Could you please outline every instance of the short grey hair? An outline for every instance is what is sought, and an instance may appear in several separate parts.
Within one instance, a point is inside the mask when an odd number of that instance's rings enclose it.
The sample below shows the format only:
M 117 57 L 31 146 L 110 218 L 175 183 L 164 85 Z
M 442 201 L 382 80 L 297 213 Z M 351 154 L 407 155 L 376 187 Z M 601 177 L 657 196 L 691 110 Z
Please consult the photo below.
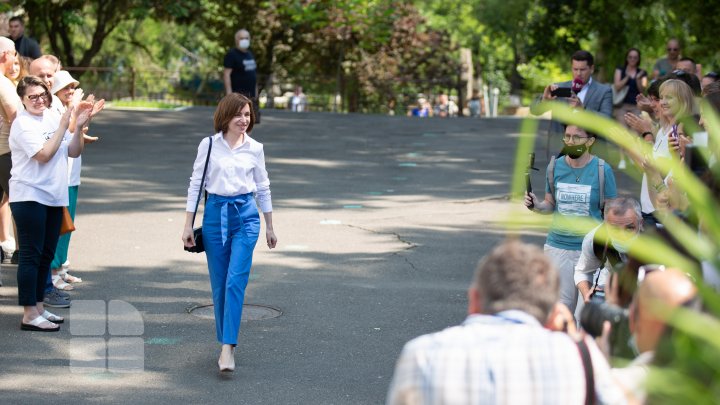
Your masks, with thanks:
M 620 197 L 615 199 L 609 200 L 606 201 L 604 209 L 604 217 L 607 218 L 610 213 L 620 216 L 624 214 L 629 210 L 633 211 L 640 225 L 643 221 L 641 206 L 639 202 L 633 198 Z
M 250 36 L 250 32 L 246 29 L 244 28 L 237 30 L 234 36 L 235 40 L 237 40 L 241 33 L 247 33 L 248 36 Z
M 473 285 L 479 292 L 482 303 L 482 312 L 488 314 L 493 314 L 508 310 L 518 310 L 528 313 L 544 325 L 559 297 L 559 275 L 551 261 L 539 247 L 524 243 L 518 240 L 509 240 L 500 244 L 481 260 L 476 270 Z
M 5 37 L 0 37 L 0 53 L 9 52 L 15 51 L 15 46 L 14 42 L 10 39 Z

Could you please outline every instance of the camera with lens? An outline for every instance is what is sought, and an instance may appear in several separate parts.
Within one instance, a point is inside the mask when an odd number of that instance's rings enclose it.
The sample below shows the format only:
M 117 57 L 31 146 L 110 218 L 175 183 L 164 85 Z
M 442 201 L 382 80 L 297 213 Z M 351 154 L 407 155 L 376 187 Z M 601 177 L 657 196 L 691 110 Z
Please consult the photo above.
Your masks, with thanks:
M 583 329 L 589 334 L 594 337 L 599 337 L 602 333 L 604 321 L 609 321 L 612 327 L 611 331 L 611 343 L 613 340 L 613 335 L 621 329 L 626 329 L 628 324 L 628 310 L 614 305 L 603 302 L 596 302 L 592 301 L 585 304 L 580 315 L 580 323 Z

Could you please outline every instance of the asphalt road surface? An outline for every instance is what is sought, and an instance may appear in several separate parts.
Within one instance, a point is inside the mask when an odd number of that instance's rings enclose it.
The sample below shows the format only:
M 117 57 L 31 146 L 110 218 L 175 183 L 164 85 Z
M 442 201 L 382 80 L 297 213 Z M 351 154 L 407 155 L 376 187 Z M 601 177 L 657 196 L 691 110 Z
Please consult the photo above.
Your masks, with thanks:
M 16 265 L 3 265 L 0 298 L 0 403 L 229 403 L 258 404 L 383 404 L 397 357 L 407 339 L 462 322 L 466 311 L 466 291 L 477 261 L 507 234 L 503 222 L 515 205 L 508 200 L 519 120 L 438 119 L 266 111 L 252 135 L 264 144 L 274 204 L 273 220 L 279 241 L 277 249 L 268 250 L 261 232 L 245 302 L 280 310 L 281 317 L 243 322 L 236 354 L 237 371 L 220 375 L 217 370 L 218 347 L 212 319 L 192 308 L 212 303 L 204 256 L 182 251 L 181 240 L 187 184 L 199 141 L 212 132 L 212 108 L 195 108 L 177 112 L 105 111 L 94 120 L 91 134 L 101 138 L 85 151 L 76 225 L 70 248 L 71 272 L 84 280 L 72 293 L 74 308 L 54 311 L 69 318 L 57 334 L 20 331 L 21 307 L 17 306 Z M 526 230 L 524 239 L 542 244 L 543 232 Z M 543 139 L 539 139 L 538 167 L 544 168 Z M 533 178 L 539 190 L 544 176 L 542 171 Z M 100 319 L 100 329 L 83 328 Z

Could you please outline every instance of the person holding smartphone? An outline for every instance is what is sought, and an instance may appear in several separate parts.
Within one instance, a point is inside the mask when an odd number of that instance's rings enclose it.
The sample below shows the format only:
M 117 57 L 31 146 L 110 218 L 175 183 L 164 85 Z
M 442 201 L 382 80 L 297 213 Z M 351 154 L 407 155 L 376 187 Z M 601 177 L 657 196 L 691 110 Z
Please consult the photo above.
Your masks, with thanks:
M 663 82 L 659 89 L 660 97 L 660 113 L 659 117 L 660 127 L 655 138 L 652 155 L 652 160 L 671 158 L 671 153 L 677 153 L 679 157 L 683 153 L 684 145 L 688 140 L 682 138 L 678 132 L 678 126 L 686 119 L 697 113 L 697 108 L 692 89 L 683 81 L 676 79 L 671 79 Z M 654 199 L 649 191 L 651 186 L 655 194 L 661 194 L 668 186 L 668 173 L 660 176 L 648 176 L 654 169 L 646 162 L 639 162 L 645 170 L 642 181 L 640 200 L 646 229 L 651 229 L 658 223 L 653 214 L 656 210 Z M 655 179 L 652 183 L 649 178 Z
M 560 275 L 560 302 L 564 304 L 574 313 L 578 300 L 578 291 L 575 281 L 575 266 L 580 258 L 584 237 L 591 229 L 580 231 L 573 226 L 578 218 L 586 218 L 601 223 L 605 202 L 617 198 L 617 189 L 614 174 L 609 165 L 590 152 L 596 141 L 596 135 L 574 125 L 568 125 L 563 138 L 565 145 L 562 156 L 550 162 L 546 171 L 545 194 L 541 201 L 533 192 L 526 193 L 524 202 L 526 207 L 539 214 L 552 215 L 553 219 L 544 247 L 545 254 L 552 259 Z
M 564 82 L 551 84 L 546 86 L 541 97 L 535 100 L 529 110 L 534 115 L 541 115 L 547 112 L 550 107 L 541 102 L 554 101 L 565 101 L 571 106 L 600 114 L 608 117 L 612 117 L 613 108 L 611 87 L 600 83 L 592 78 L 594 71 L 594 58 L 591 53 L 583 50 L 578 50 L 571 57 L 572 80 Z M 560 136 L 564 134 L 564 125 L 556 121 L 551 121 L 549 129 L 550 135 L 556 135 Z

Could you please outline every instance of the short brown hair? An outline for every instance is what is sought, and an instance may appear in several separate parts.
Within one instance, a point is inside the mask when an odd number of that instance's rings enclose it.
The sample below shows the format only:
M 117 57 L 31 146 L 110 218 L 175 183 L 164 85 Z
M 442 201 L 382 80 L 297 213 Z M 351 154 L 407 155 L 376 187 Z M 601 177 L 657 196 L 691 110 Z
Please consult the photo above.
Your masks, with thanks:
M 473 282 L 480 295 L 484 314 L 492 314 L 509 310 L 519 310 L 534 316 L 541 324 L 545 323 L 559 297 L 559 276 L 552 263 L 539 247 L 524 243 L 518 240 L 508 240 L 499 245 L 481 260 L 477 268 Z
M 39 78 L 38 76 L 29 75 L 24 77 L 19 81 L 16 89 L 18 96 L 22 99 L 26 93 L 27 89 L 34 86 L 42 87 L 45 91 L 45 104 L 48 109 L 52 102 L 52 97 L 50 91 L 44 81 Z
M 247 104 L 250 109 L 250 123 L 246 131 L 249 133 L 253 128 L 255 120 L 255 115 L 251 100 L 245 96 L 238 93 L 230 93 L 221 99 L 215 112 L 214 117 L 214 126 L 215 132 L 227 132 L 229 123 Z

